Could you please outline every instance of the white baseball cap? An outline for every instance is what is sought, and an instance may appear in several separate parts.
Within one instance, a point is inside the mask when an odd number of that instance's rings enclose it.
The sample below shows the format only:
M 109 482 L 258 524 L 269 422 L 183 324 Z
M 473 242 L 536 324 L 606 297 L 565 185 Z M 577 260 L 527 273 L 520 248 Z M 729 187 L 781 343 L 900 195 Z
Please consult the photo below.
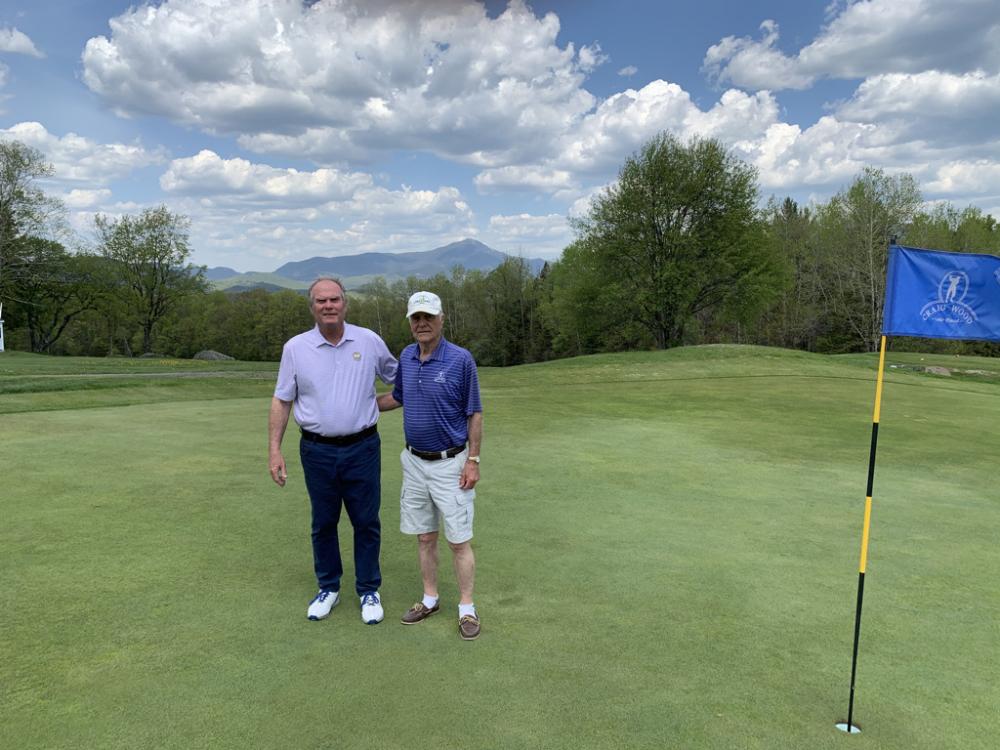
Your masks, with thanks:
M 420 291 L 413 294 L 408 301 L 407 318 L 418 312 L 424 312 L 436 316 L 442 314 L 442 306 L 440 298 L 436 294 L 425 291 Z

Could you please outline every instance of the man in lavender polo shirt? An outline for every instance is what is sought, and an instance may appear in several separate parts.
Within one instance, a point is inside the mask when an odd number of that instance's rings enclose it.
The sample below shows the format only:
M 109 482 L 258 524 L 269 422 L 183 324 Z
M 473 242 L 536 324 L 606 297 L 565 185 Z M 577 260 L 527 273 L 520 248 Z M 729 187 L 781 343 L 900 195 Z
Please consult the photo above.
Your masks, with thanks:
M 480 635 L 480 620 L 473 601 L 475 558 L 471 544 L 475 491 L 479 478 L 480 447 L 482 438 L 482 414 L 476 365 L 470 352 L 443 339 L 444 316 L 439 296 L 422 290 L 409 298 L 407 315 L 415 343 L 406 347 L 400 355 L 399 369 L 393 393 L 378 396 L 379 409 L 388 410 L 402 406 L 406 448 L 401 455 L 403 475 L 400 515 L 401 532 L 416 535 L 424 595 L 402 618 L 402 624 L 415 625 L 439 610 L 437 579 L 439 529 L 442 525 L 452 554 L 459 587 L 458 628 L 461 638 L 472 641 Z
M 370 625 L 382 621 L 384 614 L 378 591 L 381 581 L 379 562 L 380 540 L 380 439 L 376 430 L 378 409 L 375 398 L 375 376 L 388 384 L 393 383 L 398 365 L 381 338 L 372 331 L 346 323 L 347 297 L 340 281 L 330 278 L 319 278 L 309 288 L 310 307 L 317 325 L 311 330 L 291 338 L 284 347 L 269 417 L 269 467 L 272 479 L 282 488 L 286 482 L 286 465 L 280 446 L 292 408 L 301 432 L 299 452 L 312 509 L 312 546 L 319 591 L 306 610 L 309 620 L 325 619 L 338 602 L 343 569 L 337 527 L 343 505 L 353 525 L 356 591 L 360 599 L 362 620 Z

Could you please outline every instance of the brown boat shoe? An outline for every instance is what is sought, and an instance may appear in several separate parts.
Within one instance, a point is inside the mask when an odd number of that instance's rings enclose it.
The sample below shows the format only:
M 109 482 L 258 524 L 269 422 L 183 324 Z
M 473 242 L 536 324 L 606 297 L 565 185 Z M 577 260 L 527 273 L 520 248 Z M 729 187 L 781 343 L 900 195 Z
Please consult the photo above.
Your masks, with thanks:
M 439 605 L 435 604 L 432 608 L 427 608 L 422 601 L 418 601 L 405 613 L 401 619 L 402 624 L 409 625 L 416 624 L 427 618 L 433 614 L 439 611 Z
M 479 637 L 481 629 L 480 621 L 477 615 L 463 615 L 459 621 L 459 631 L 462 639 L 467 640 L 473 640 Z

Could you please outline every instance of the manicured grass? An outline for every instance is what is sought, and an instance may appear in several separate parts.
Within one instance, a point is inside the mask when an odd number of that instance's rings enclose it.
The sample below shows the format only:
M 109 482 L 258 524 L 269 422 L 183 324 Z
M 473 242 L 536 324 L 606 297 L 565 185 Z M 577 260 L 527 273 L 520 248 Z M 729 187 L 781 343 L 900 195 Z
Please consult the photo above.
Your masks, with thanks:
M 102 357 L 57 357 L 13 351 L 8 351 L 0 354 L 0 378 L 17 376 L 60 375 L 69 376 L 103 374 L 120 375 L 134 373 L 216 372 L 277 372 L 278 362 L 247 362 L 231 360 L 214 361 L 152 357 L 148 358 Z
M 992 748 L 1000 728 L 1000 690 L 995 673 L 1000 614 L 996 455 L 1000 445 L 1000 387 L 891 370 L 884 394 L 855 716 L 865 733 L 849 738 L 832 727 L 846 715 L 859 546 L 874 388 L 874 358 L 836 358 L 750 347 L 702 347 L 665 352 L 599 356 L 481 373 L 486 414 L 483 474 L 476 505 L 477 599 L 485 631 L 478 642 L 462 643 L 456 634 L 456 590 L 442 549 L 442 613 L 412 628 L 397 619 L 420 594 L 415 543 L 398 532 L 400 413 L 382 418 L 384 624 L 361 624 L 348 567 L 343 601 L 326 622 L 307 622 L 304 609 L 314 591 L 308 539 L 308 508 L 292 435 L 285 441 L 291 482 L 280 490 L 267 479 L 265 457 L 269 382 L 250 378 L 153 378 L 155 385 L 56 392 L 56 410 L 30 411 L 47 392 L 0 392 L 4 473 L 0 509 L 0 747 L 21 748 L 826 748 Z M 111 408 L 116 393 L 130 405 Z
M 46 410 L 74 409 L 149 403 L 225 399 L 241 397 L 267 397 L 272 391 L 278 363 L 268 362 L 209 361 L 156 358 L 145 359 L 52 357 L 17 352 L 5 352 L 0 357 L 0 414 Z
M 948 372 L 931 372 L 927 374 L 934 378 L 950 377 L 957 381 L 1000 383 L 1000 359 L 965 355 L 932 354 L 920 352 L 894 352 L 890 350 L 886 356 L 886 369 L 891 375 L 894 371 L 926 373 L 928 368 L 936 368 Z M 872 357 L 865 355 L 841 355 L 836 359 L 870 368 L 872 361 Z

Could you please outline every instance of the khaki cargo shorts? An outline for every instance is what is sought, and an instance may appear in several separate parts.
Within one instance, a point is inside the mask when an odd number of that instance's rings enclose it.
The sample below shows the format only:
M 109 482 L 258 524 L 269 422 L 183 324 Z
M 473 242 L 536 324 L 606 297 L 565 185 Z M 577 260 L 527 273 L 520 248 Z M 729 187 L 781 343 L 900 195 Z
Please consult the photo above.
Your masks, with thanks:
M 458 484 L 469 453 L 467 449 L 452 458 L 433 461 L 421 459 L 404 449 L 401 454 L 402 473 L 403 477 L 400 504 L 400 531 L 406 534 L 421 534 L 439 531 L 443 519 L 445 537 L 450 543 L 457 544 L 470 540 L 473 536 L 473 523 L 475 490 L 462 490 Z

